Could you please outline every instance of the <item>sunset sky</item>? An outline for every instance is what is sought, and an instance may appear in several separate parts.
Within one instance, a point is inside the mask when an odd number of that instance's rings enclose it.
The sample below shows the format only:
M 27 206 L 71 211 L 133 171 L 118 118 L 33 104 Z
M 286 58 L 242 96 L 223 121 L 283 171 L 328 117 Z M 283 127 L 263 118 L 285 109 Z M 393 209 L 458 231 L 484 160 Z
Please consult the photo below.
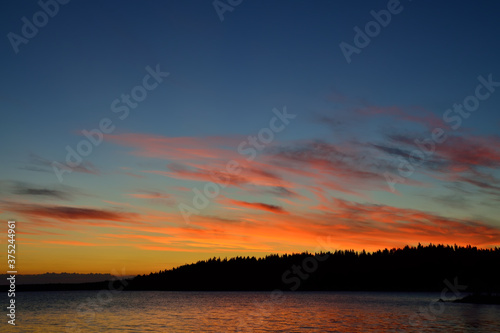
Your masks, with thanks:
M 0 109 L 0 220 L 4 236 L 9 218 L 17 221 L 17 264 L 20 275 L 50 272 L 106 273 L 124 270 L 126 274 L 142 274 L 214 257 L 259 256 L 274 253 L 342 249 L 373 250 L 419 244 L 440 243 L 492 247 L 500 245 L 500 35 L 499 2 L 401 1 L 389 22 L 346 59 L 341 42 L 356 48 L 355 27 L 362 29 L 375 18 L 371 12 L 388 11 L 388 1 L 244 1 L 219 15 L 212 1 L 120 2 L 74 1 L 62 5 L 32 37 L 13 46 L 11 32 L 22 38 L 25 16 L 30 23 L 41 9 L 37 1 L 2 3 L 0 26 L 4 36 L 1 46 Z

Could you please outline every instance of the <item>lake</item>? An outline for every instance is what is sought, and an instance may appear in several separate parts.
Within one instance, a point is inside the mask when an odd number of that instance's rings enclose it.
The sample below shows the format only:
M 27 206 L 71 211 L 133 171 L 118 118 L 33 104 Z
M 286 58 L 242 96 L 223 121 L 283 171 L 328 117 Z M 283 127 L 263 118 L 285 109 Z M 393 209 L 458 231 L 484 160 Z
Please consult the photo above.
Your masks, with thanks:
M 57 292 L 16 292 L 16 328 L 6 324 L 6 309 L 2 305 L 4 321 L 0 326 L 2 331 L 23 332 L 232 332 L 421 332 L 500 332 L 500 306 L 434 302 L 440 298 L 440 293 L 339 292 L 172 292 L 128 291 L 112 293 L 103 291 L 61 291 Z

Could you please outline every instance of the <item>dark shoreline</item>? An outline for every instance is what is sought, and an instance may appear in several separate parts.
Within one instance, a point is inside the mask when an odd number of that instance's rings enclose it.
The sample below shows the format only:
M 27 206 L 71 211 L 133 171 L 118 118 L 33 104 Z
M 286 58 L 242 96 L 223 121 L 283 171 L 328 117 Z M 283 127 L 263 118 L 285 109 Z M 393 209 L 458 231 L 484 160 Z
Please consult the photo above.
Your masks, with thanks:
M 485 304 L 500 305 L 500 295 L 483 295 L 471 294 L 473 295 L 468 295 L 460 299 L 453 301 L 455 303 L 460 303 L 479 304 Z
M 109 290 L 116 290 L 119 283 L 116 279 L 111 281 L 107 281 L 87 283 L 63 284 L 59 283 L 53 284 L 32 284 L 16 285 L 16 292 L 59 291 L 76 291 Z M 123 291 L 168 291 L 191 292 L 248 292 L 270 292 L 277 289 L 239 289 L 219 288 L 212 289 L 190 288 L 150 288 L 144 287 L 138 288 L 130 287 L 126 287 L 118 290 Z M 441 289 L 425 290 L 427 289 L 371 289 L 367 288 L 351 289 L 344 288 L 322 289 L 310 289 L 304 290 L 300 289 L 295 291 L 289 289 L 281 289 L 285 292 L 370 292 L 411 292 L 425 293 L 428 292 L 441 292 Z M 0 288 L 0 292 L 6 292 L 9 290 L 9 286 L 3 284 Z M 125 280 L 128 284 L 133 283 L 132 280 Z M 110 288 L 110 283 L 114 284 L 116 288 Z

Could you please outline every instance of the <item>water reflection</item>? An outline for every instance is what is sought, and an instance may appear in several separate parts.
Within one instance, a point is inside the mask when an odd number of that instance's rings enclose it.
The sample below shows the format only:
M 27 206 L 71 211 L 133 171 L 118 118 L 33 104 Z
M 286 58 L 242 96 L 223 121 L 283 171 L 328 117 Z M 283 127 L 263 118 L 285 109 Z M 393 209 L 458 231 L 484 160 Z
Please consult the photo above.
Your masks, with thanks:
M 347 292 L 320 292 L 271 294 L 270 292 L 120 292 L 106 306 L 97 307 L 93 317 L 82 311 L 82 305 L 95 298 L 96 292 L 81 291 L 77 292 L 47 292 L 19 293 L 17 298 L 18 310 L 17 331 L 28 332 L 186 332 L 237 332 L 389 332 L 500 332 L 500 306 L 446 303 L 444 311 L 432 320 L 421 319 L 418 326 L 412 326 L 409 318 L 432 301 L 439 298 L 439 294 L 413 293 Z

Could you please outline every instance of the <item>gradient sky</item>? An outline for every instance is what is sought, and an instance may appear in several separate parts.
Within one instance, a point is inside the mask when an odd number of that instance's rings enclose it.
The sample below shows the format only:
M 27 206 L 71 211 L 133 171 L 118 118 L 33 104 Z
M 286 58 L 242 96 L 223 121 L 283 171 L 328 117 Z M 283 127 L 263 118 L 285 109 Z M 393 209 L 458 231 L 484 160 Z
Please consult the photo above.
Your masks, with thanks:
M 354 46 L 355 26 L 362 28 L 374 19 L 370 12 L 388 9 L 388 1 L 243 1 L 220 19 L 211 1 L 72 1 L 59 7 L 59 11 L 15 52 L 7 34 L 22 35 L 23 16 L 31 22 L 41 7 L 34 1 L 4 2 L 0 14 L 1 47 L 0 112 L 0 218 L 18 220 L 18 273 L 123 271 L 127 274 L 146 273 L 212 257 L 339 249 L 371 250 L 430 242 L 491 247 L 500 245 L 500 84 L 485 87 L 477 77 L 500 83 L 499 14 L 500 4 L 496 1 L 400 1 L 398 14 L 347 62 L 339 45 L 344 42 Z M 75 149 L 86 137 L 81 133 L 95 129 L 107 117 L 115 128 L 60 180 L 54 171 L 53 161 L 66 165 L 67 147 Z M 148 68 L 170 73 L 127 115 L 112 108 L 127 105 L 119 99 L 142 83 Z M 285 110 L 295 116 L 250 160 L 248 136 L 265 135 L 276 112 Z M 217 180 L 215 174 L 229 181 L 216 186 L 220 192 L 186 221 L 179 207 L 192 206 L 196 191 Z M 413 153 L 416 165 L 411 173 L 401 166 L 418 147 L 414 140 L 429 140 L 439 127 L 447 137 L 430 153 Z M 473 101 L 478 89 L 483 98 L 467 118 L 449 110 L 456 104 Z M 228 161 L 237 161 L 239 173 L 227 171 Z M 392 192 L 385 177 L 400 177 Z

